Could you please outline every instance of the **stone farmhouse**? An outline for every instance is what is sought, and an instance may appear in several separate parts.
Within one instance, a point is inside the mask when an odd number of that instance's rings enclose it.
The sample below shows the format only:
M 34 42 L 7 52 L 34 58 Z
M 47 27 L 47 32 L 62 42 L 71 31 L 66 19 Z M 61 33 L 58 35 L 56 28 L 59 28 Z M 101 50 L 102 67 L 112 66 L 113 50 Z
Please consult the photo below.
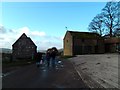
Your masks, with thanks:
M 12 46 L 12 53 L 13 59 L 27 59 L 25 58 L 29 59 L 34 58 L 34 56 L 37 52 L 37 47 L 31 39 L 29 36 L 28 38 L 24 32 L 20 37 Z
M 116 48 L 120 45 L 120 38 L 105 38 L 100 36 L 99 34 L 91 32 L 85 32 L 71 31 L 67 31 L 64 37 L 63 41 L 64 45 L 63 44 L 64 50 L 64 55 L 69 56 L 84 54 L 96 54 L 108 52 L 108 53 L 115 52 L 116 52 Z

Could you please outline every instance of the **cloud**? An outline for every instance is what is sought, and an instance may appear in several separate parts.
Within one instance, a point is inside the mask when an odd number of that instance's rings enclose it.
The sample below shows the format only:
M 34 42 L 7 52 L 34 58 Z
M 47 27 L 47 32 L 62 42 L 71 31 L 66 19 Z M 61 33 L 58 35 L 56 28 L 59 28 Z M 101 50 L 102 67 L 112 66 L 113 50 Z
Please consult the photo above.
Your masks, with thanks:
M 40 38 L 40 36 L 38 39 L 34 38 L 32 39 L 34 40 L 36 45 L 37 45 L 38 50 L 47 50 L 48 48 L 55 47 L 59 49 L 62 48 L 63 43 L 63 39 L 60 37 L 47 35 L 45 36 Z
M 0 40 L 4 40 L 4 38 L 2 37 L 0 37 Z
M 48 40 L 44 41 L 38 41 L 36 42 L 38 50 L 47 50 L 49 48 L 55 47 L 59 49 L 63 48 L 62 47 L 62 43 L 60 42 L 56 42 Z
M 23 27 L 16 29 L 7 29 L 3 26 L 0 26 L 0 31 L 1 29 L 0 34 L 0 47 L 3 48 L 11 48 L 12 50 L 12 44 L 24 33 L 26 33 L 27 36 L 30 37 L 37 46 L 38 48 L 38 50 L 45 50 L 49 48 L 54 46 L 58 48 L 58 49 L 61 48 L 62 48 L 62 41 L 63 43 L 62 39 L 63 41 L 62 37 L 61 37 L 46 35 L 47 34 L 43 31 L 33 30 L 35 31 L 30 30 L 30 28 L 28 27 Z
M 6 33 L 6 28 L 4 26 L 0 25 L 0 33 L 3 33 L 1 34 Z
M 23 33 L 27 34 L 25 35 L 34 36 L 34 37 L 37 36 L 35 37 L 40 36 L 41 37 L 46 35 L 46 33 L 42 31 L 39 31 L 35 30 L 37 31 L 32 31 L 27 27 L 23 27 L 21 28 L 13 30 L 11 29 L 8 31 L 14 33 L 21 35 Z
M 30 29 L 27 27 L 23 27 L 19 29 L 18 28 L 18 32 L 21 34 L 24 33 L 29 34 L 30 33 Z
M 32 34 L 30 35 L 37 36 L 45 36 L 46 35 L 45 32 L 34 31 L 30 33 Z

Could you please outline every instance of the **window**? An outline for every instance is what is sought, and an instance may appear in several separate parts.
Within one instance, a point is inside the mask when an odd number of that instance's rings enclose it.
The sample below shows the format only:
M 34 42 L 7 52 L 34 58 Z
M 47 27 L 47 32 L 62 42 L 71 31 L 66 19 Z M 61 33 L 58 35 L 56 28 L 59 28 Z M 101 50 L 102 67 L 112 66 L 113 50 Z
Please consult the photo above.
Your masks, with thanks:
M 68 40 L 67 41 L 68 43 Z

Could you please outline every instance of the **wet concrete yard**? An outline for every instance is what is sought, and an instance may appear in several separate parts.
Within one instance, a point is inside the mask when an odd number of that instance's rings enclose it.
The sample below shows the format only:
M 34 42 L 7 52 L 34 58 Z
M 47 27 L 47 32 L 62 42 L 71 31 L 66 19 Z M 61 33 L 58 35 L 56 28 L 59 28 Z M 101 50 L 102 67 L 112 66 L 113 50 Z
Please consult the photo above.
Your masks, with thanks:
M 8 75 L 2 77 L 2 88 L 82 88 L 87 89 L 88 87 L 82 80 L 74 68 L 70 61 L 66 60 L 62 60 L 62 63 L 64 64 L 58 64 L 56 68 L 49 67 L 48 69 L 44 64 L 44 66 L 40 66 L 38 69 L 35 64 L 34 64 L 20 68 L 17 70 Z
M 117 90 L 118 87 L 120 90 L 120 86 L 119 81 L 120 81 L 119 72 L 120 68 L 119 67 L 120 62 L 119 61 L 120 57 L 119 59 L 120 54 L 115 53 L 113 54 L 100 54 L 84 55 L 78 55 L 77 57 L 71 58 L 70 59 L 76 69 L 76 70 L 81 76 L 83 80 L 84 78 L 84 82 L 86 82 L 88 86 L 92 88 L 92 87 L 95 88 L 100 87 L 107 88 L 109 90 L 108 88 L 112 88 L 112 90 Z

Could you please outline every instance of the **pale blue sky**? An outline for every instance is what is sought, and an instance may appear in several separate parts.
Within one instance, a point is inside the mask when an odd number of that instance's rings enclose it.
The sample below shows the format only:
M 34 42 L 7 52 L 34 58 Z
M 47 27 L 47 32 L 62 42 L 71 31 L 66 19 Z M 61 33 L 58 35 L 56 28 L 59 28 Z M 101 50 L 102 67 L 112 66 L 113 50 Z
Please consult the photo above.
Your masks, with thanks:
M 47 41 L 48 40 L 51 39 L 48 37 L 56 38 L 56 40 L 53 40 L 55 41 L 50 43 L 56 43 L 57 43 L 58 48 L 62 48 L 63 44 L 62 46 L 62 39 L 58 44 L 57 38 L 62 37 L 64 36 L 66 31 L 65 27 L 67 26 L 68 28 L 68 30 L 87 31 L 88 31 L 87 28 L 92 19 L 99 13 L 100 13 L 103 7 L 105 6 L 106 2 L 67 2 L 45 2 L 46 3 L 40 2 L 18 2 L 14 3 L 14 2 L 9 3 L 7 2 L 5 3 L 6 2 L 2 3 L 2 21 L 0 21 L 0 24 L 4 26 L 7 29 L 15 30 L 19 30 L 21 28 L 25 27 L 31 31 L 31 32 L 33 31 L 44 32 L 46 36 Z M 38 36 L 35 41 L 37 42 L 37 38 L 39 40 L 44 40 L 39 38 L 43 38 L 43 37 L 38 38 Z M 61 45 L 58 45 L 59 43 Z M 45 50 L 47 47 L 46 45 L 46 47 Z M 55 44 L 51 44 L 53 45 Z M 42 41 L 41 42 L 42 44 Z

